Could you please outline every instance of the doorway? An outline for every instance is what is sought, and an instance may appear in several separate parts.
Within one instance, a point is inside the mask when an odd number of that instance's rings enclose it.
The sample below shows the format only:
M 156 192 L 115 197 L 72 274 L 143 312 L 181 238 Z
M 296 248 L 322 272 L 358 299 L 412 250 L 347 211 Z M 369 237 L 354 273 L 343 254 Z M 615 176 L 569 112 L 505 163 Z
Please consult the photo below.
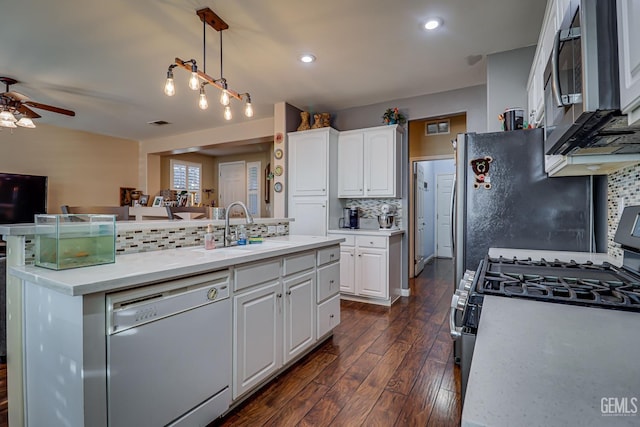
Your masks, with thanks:
M 451 233 L 451 204 L 455 163 L 452 157 L 413 161 L 412 197 L 413 203 L 412 227 L 413 237 L 413 270 L 414 276 L 420 275 L 425 265 L 434 258 L 452 258 Z

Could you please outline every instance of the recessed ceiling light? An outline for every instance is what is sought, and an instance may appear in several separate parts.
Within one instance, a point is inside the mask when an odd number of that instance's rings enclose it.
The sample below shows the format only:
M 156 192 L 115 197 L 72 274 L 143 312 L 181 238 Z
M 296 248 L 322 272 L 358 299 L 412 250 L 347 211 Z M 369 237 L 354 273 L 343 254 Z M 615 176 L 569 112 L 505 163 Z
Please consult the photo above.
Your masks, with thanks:
M 314 55 L 310 54 L 301 54 L 299 58 L 300 61 L 306 63 L 311 63 L 315 61 L 316 59 L 316 57 Z
M 441 26 L 443 22 L 442 19 L 438 18 L 434 18 L 430 19 L 425 23 L 424 28 L 428 30 L 433 30 Z

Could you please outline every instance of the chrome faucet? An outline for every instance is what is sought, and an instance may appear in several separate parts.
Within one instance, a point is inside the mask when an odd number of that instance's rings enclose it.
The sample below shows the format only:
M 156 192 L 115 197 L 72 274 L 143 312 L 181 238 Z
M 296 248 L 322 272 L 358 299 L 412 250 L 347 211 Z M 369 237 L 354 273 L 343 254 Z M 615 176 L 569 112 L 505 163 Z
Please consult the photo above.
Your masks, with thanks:
M 247 207 L 243 202 L 239 201 L 235 201 L 231 203 L 226 207 L 225 218 L 225 224 L 224 243 L 224 247 L 231 246 L 234 241 L 233 237 L 230 235 L 229 216 L 231 210 L 234 206 L 238 205 L 243 209 L 246 219 L 246 224 L 252 224 L 254 221 L 252 215 L 248 211 Z

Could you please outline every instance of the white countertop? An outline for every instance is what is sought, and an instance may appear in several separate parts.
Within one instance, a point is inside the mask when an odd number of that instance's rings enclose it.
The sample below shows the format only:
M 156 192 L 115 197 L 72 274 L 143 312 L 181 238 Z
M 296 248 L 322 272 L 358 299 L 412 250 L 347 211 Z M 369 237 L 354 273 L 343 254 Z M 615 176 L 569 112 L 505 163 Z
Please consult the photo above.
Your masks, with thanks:
M 72 296 L 109 291 L 171 279 L 229 267 L 238 264 L 257 261 L 268 258 L 305 250 L 310 250 L 341 243 L 345 239 L 337 237 L 301 236 L 283 236 L 266 239 L 263 244 L 253 244 L 239 247 L 205 250 L 202 246 L 146 252 L 115 256 L 115 263 L 57 271 L 33 266 L 10 267 L 10 273 L 26 281 Z
M 502 248 L 490 248 L 488 252 L 489 256 L 495 258 L 502 256 L 505 258 L 512 258 L 525 259 L 530 258 L 534 260 L 544 258 L 549 261 L 557 260 L 562 261 L 574 261 L 578 263 L 584 263 L 590 261 L 596 264 L 601 264 L 608 261 L 611 265 L 620 266 L 621 262 L 611 257 L 606 253 L 595 253 L 583 252 L 561 251 L 536 250 L 524 249 Z
M 336 229 L 332 229 L 328 231 L 328 234 L 339 234 L 358 235 L 391 236 L 405 233 L 405 230 L 397 228 L 395 229 L 357 229 L 341 228 Z
M 484 300 L 462 415 L 462 426 L 509 426 L 640 426 L 640 337 L 640 313 L 559 304 L 487 295 Z M 608 398 L 628 399 L 627 409 L 633 410 L 631 399 L 636 398 L 637 413 L 624 416 L 602 413 L 601 403 Z

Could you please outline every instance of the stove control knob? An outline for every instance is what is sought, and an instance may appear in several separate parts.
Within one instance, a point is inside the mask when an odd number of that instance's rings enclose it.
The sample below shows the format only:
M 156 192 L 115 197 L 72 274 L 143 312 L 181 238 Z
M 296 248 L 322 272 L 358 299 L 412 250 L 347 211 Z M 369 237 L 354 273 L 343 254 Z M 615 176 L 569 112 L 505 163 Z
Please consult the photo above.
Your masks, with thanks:
M 456 303 L 456 309 L 462 311 L 464 311 L 467 302 L 468 296 L 468 291 L 464 290 L 456 290 L 456 293 L 458 296 Z

